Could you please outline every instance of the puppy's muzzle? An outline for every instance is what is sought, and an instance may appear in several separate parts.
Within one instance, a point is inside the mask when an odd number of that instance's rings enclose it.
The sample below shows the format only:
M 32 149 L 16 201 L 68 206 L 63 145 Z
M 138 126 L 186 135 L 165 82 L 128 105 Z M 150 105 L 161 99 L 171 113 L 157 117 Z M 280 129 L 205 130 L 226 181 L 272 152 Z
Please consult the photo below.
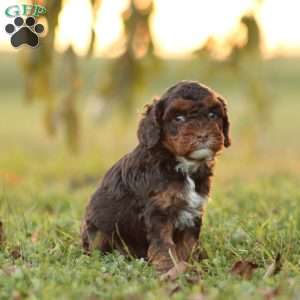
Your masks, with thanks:
M 189 156 L 191 158 L 197 160 L 201 160 L 212 159 L 213 157 L 213 151 L 208 148 L 201 148 L 192 152 Z

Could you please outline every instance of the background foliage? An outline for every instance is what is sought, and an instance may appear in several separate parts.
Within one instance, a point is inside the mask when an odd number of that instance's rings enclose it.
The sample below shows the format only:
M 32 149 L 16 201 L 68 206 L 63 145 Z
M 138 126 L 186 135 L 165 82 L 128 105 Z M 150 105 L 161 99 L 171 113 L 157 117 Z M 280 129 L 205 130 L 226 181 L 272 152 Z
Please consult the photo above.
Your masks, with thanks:
M 155 56 L 147 25 L 151 7 L 139 11 L 132 3 L 130 12 L 124 14 L 127 38 L 121 55 L 115 59 L 95 58 L 92 54 L 93 44 L 92 40 L 88 57 L 77 57 L 71 46 L 62 55 L 53 50 L 53 37 L 50 30 L 37 52 L 2 53 L 0 60 L 0 252 L 0 299 L 153 299 L 274 299 L 298 299 L 300 290 L 299 255 L 300 238 L 299 207 L 300 150 L 299 131 L 300 89 L 299 84 L 300 58 L 275 58 L 267 61 L 261 57 L 259 28 L 250 15 L 241 20 L 251 30 L 249 41 L 242 45 L 232 41 L 231 53 L 225 61 L 214 59 L 212 41 L 188 58 L 180 60 L 162 59 Z M 192 262 L 192 270 L 175 282 L 160 283 L 152 269 L 142 260 L 128 260 L 116 253 L 104 257 L 95 252 L 91 258 L 83 255 L 79 242 L 79 226 L 87 200 L 108 168 L 137 143 L 136 132 L 138 121 L 144 105 L 163 92 L 168 86 L 181 79 L 199 80 L 214 88 L 227 98 L 232 126 L 233 145 L 220 157 L 217 165 L 212 197 L 209 203 L 201 238 L 208 255 L 207 259 L 200 262 Z M 50 0 L 46 5 L 52 5 L 50 27 L 55 27 L 62 2 Z M 93 6 L 101 5 L 101 2 L 93 1 Z M 141 31 L 141 41 L 136 42 Z

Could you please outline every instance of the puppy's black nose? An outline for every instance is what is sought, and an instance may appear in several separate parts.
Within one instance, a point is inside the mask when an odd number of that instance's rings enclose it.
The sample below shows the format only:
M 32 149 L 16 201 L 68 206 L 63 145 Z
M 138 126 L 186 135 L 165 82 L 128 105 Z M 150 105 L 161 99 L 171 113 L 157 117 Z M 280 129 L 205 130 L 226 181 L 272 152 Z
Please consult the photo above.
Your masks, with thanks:
M 197 137 L 199 141 L 203 142 L 207 141 L 208 137 L 208 134 L 202 133 L 203 134 L 198 134 Z

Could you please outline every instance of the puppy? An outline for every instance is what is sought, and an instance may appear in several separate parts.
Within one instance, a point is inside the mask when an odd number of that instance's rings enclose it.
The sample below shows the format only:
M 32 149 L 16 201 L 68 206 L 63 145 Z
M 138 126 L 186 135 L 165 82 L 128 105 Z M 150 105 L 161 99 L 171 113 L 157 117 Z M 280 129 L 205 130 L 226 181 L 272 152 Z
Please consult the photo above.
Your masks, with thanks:
M 202 222 L 203 208 L 209 196 L 215 158 L 224 147 L 230 147 L 229 124 L 226 105 L 223 98 L 211 89 L 195 81 L 181 81 L 170 88 L 158 99 L 148 106 L 139 126 L 137 134 L 139 142 L 134 150 L 119 160 L 105 175 L 100 186 L 93 195 L 87 207 L 85 218 L 82 225 L 82 241 L 84 249 L 88 252 L 94 249 L 98 249 L 103 252 L 109 252 L 115 249 L 135 257 L 147 258 L 151 262 L 158 272 L 169 272 L 175 264 L 187 261 L 191 256 L 199 242 L 199 236 Z

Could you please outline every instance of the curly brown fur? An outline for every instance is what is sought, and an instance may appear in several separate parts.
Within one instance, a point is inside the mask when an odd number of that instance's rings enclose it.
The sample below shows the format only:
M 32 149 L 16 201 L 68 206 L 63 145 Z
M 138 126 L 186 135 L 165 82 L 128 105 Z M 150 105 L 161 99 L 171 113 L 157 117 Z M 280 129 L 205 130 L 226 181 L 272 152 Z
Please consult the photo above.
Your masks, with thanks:
M 144 115 L 139 125 L 138 134 L 139 143 L 133 151 L 122 158 L 107 172 L 101 184 L 92 197 L 87 207 L 84 221 L 82 227 L 82 240 L 84 249 L 88 252 L 95 248 L 105 252 L 115 249 L 133 256 L 147 258 L 158 271 L 165 272 L 172 268 L 174 261 L 187 261 L 192 253 L 194 248 L 198 245 L 204 204 L 209 195 L 215 157 L 224 147 L 230 146 L 229 129 L 229 123 L 225 101 L 222 97 L 209 88 L 197 82 L 191 81 L 181 81 L 170 88 L 158 99 L 148 106 Z

